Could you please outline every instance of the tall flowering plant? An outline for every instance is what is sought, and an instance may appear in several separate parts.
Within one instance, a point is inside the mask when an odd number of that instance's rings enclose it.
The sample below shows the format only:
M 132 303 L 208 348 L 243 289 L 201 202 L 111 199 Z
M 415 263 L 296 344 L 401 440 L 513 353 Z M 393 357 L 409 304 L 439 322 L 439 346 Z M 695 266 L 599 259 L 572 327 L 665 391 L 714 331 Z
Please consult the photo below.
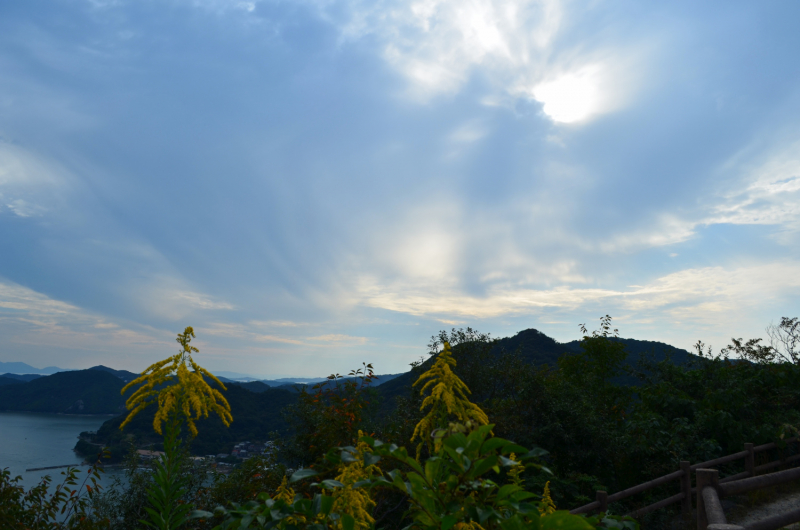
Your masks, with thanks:
M 229 403 L 219 391 L 208 384 L 206 378 L 215 382 L 225 391 L 225 386 L 212 374 L 195 363 L 191 355 L 200 351 L 190 343 L 195 336 L 193 327 L 188 327 L 175 339 L 181 346 L 179 353 L 150 366 L 136 379 L 127 384 L 122 390 L 123 396 L 129 389 L 140 385 L 127 400 L 126 407 L 130 412 L 119 428 L 122 429 L 139 413 L 148 406 L 156 404 L 158 408 L 154 418 L 153 429 L 164 437 L 164 456 L 154 464 L 154 482 L 148 490 L 149 507 L 145 508 L 150 519 L 139 521 L 150 527 L 165 530 L 177 529 L 188 521 L 191 507 L 182 500 L 186 494 L 185 481 L 180 472 L 180 466 L 182 455 L 180 437 L 181 424 L 185 421 L 192 437 L 198 434 L 195 421 L 214 411 L 228 427 L 233 419 Z M 166 426 L 166 431 L 162 432 L 162 424 Z
M 181 346 L 181 350 L 175 355 L 151 365 L 136 379 L 128 383 L 121 391 L 123 395 L 131 388 L 141 385 L 126 401 L 126 407 L 130 412 L 119 428 L 122 429 L 143 409 L 153 404 L 158 404 L 158 410 L 154 418 L 153 427 L 158 434 L 163 434 L 161 426 L 173 412 L 184 418 L 193 437 L 198 434 L 194 421 L 202 417 L 208 417 L 209 411 L 215 412 L 228 427 L 233 419 L 228 402 L 220 392 L 208 384 L 205 377 L 218 384 L 223 390 L 227 390 L 223 383 L 215 376 L 195 363 L 191 353 L 198 353 L 198 349 L 190 344 L 195 335 L 193 327 L 186 327 L 184 332 L 175 339 Z

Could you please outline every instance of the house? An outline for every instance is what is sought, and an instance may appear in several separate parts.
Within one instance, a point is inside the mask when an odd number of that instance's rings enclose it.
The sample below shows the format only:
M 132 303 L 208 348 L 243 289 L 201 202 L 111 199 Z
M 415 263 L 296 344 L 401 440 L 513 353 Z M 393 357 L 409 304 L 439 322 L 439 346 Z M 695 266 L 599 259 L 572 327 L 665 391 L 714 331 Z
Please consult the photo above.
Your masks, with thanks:
M 158 458 L 164 455 L 164 452 L 160 451 L 156 451 L 142 450 L 137 450 L 138 456 L 144 460 L 150 460 Z

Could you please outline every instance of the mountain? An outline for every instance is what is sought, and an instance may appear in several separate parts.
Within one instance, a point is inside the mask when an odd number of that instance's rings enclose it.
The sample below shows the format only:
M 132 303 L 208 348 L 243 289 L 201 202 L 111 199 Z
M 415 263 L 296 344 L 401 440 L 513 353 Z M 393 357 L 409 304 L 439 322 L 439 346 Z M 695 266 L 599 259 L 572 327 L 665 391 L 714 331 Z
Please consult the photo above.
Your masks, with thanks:
M 139 377 L 140 374 L 135 373 L 125 370 L 118 370 L 112 369 L 102 365 L 99 365 L 88 369 L 91 370 L 97 370 L 104 371 L 113 375 L 121 379 L 126 383 L 127 383 Z
M 511 337 L 498 339 L 491 353 L 496 355 L 506 352 L 519 354 L 524 360 L 537 366 L 546 365 L 555 367 L 558 359 L 561 355 L 580 352 L 580 340 L 564 343 L 560 343 L 536 329 L 526 329 Z M 626 365 L 633 366 L 642 358 L 650 358 L 656 361 L 662 361 L 668 356 L 674 364 L 684 364 L 696 357 L 687 351 L 661 342 L 619 338 L 611 338 L 625 344 L 628 355 Z M 383 398 L 382 410 L 390 411 L 396 397 L 409 395 L 413 384 L 418 376 L 417 373 L 407 372 L 379 386 L 378 391 Z M 638 384 L 638 380 L 631 376 L 623 376 L 618 379 L 618 384 L 631 385 Z M 428 369 L 435 358 L 430 356 L 422 365 L 423 370 Z M 458 345 L 454 349 L 454 356 L 458 361 Z
M 1 375 L 4 377 L 11 378 L 23 382 L 27 382 L 44 376 L 37 374 L 18 374 L 6 373 Z
M 48 375 L 60 372 L 64 372 L 68 370 L 53 366 L 46 367 L 42 369 L 38 369 L 22 362 L 0 362 L 0 372 L 5 372 L 15 374 L 37 374 Z
M 121 378 L 104 371 L 91 369 L 75 371 L 61 372 L 48 376 L 38 378 L 22 384 L 11 384 L 0 386 L 0 410 L 80 414 L 118 414 L 124 410 L 124 399 L 119 393 L 125 383 Z

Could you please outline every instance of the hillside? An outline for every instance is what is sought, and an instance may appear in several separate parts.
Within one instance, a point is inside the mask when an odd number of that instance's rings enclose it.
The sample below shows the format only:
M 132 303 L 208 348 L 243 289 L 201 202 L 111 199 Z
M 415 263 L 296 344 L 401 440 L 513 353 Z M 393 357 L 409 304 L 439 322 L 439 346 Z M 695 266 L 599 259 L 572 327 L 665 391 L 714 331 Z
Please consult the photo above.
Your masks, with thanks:
M 238 385 L 226 385 L 228 390 L 222 392 L 231 406 L 232 415 L 234 420 L 228 429 L 215 414 L 196 422 L 199 433 L 198 437 L 192 441 L 191 448 L 192 453 L 198 455 L 229 453 L 235 443 L 243 441 L 266 441 L 272 439 L 271 432 L 286 433 L 286 427 L 281 415 L 283 408 L 296 402 L 296 393 L 283 389 L 267 389 L 257 392 L 252 392 Z M 106 421 L 92 438 L 91 442 L 109 445 L 117 458 L 127 450 L 123 442 L 126 437 L 133 436 L 136 446 L 161 443 L 161 437 L 154 432 L 152 424 L 156 408 L 150 407 L 135 417 L 133 421 L 120 432 L 119 427 L 125 416 L 121 415 Z
M 546 365 L 554 367 L 561 354 L 580 352 L 580 340 L 564 343 L 560 343 L 536 329 L 526 329 L 511 337 L 498 339 L 491 353 L 497 357 L 504 352 L 518 354 L 523 360 L 538 366 Z M 668 355 L 674 364 L 684 364 L 695 356 L 686 351 L 661 342 L 621 338 L 615 339 L 625 344 L 628 357 L 626 364 L 633 367 L 643 356 L 662 362 Z M 410 371 L 391 380 L 376 388 L 384 400 L 381 408 L 385 411 L 390 410 L 396 397 L 409 395 L 412 386 L 418 375 Z M 620 379 L 621 384 L 636 384 L 637 380 L 627 376 Z M 434 359 L 429 357 L 423 364 L 423 369 L 427 369 Z M 457 361 L 459 347 L 455 346 L 454 355 Z
M 46 377 L 41 377 L 25 383 L 0 386 L 0 410 L 78 414 L 117 414 L 124 410 L 124 400 L 120 393 L 124 383 L 121 379 L 107 372 L 96 370 L 81 370 L 57 373 Z
M 2 376 L 0 376 L 0 386 L 19 384 L 23 384 L 25 382 L 18 379 L 10 377 Z
M 22 382 L 27 382 L 44 376 L 37 374 L 23 374 L 5 373 L 1 376 L 8 378 L 15 379 Z

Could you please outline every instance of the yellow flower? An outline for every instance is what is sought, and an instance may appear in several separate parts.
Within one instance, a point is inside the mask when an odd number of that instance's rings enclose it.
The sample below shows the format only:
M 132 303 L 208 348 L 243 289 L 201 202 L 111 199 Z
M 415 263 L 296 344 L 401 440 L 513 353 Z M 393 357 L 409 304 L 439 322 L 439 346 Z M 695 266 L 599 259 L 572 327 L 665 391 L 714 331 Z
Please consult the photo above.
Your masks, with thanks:
M 525 468 L 524 464 L 519 463 L 519 464 L 512 466 L 508 473 L 509 478 L 511 479 L 511 483 L 519 487 L 524 487 L 524 479 L 520 475 L 524 472 Z M 516 454 L 512 452 L 509 456 L 510 460 L 516 461 Z
M 281 484 L 273 497 L 274 500 L 282 500 L 290 505 L 294 502 L 295 494 L 294 490 L 287 484 L 287 478 L 288 477 L 284 476 Z
M 551 514 L 555 513 L 557 509 L 555 504 L 551 497 L 549 486 L 549 480 L 545 485 L 544 490 L 540 504 L 538 510 L 542 516 Z
M 482 526 L 478 522 L 474 521 L 470 521 L 468 522 L 461 522 L 457 523 L 453 526 L 454 530 L 484 530 Z
M 356 459 L 352 462 L 340 466 L 340 474 L 334 478 L 343 484 L 343 487 L 337 488 L 333 491 L 334 504 L 332 512 L 342 515 L 349 515 L 354 517 L 356 529 L 369 529 L 375 522 L 370 512 L 375 507 L 375 503 L 370 496 L 369 490 L 362 488 L 355 488 L 354 484 L 371 476 L 375 473 L 381 473 L 377 465 L 364 466 L 364 455 L 371 450 L 365 442 L 359 442 L 356 446 Z M 343 526 L 340 518 L 335 528 L 342 530 Z M 358 435 L 359 440 L 364 434 L 360 429 Z
M 473 422 L 478 425 L 488 425 L 488 417 L 481 408 L 470 402 L 466 395 L 471 392 L 463 381 L 452 371 L 451 366 L 457 366 L 449 342 L 444 341 L 444 346 L 432 368 L 420 376 L 413 387 L 428 379 L 419 392 L 423 395 L 427 389 L 431 389 L 431 394 L 424 399 L 420 411 L 430 408 L 427 414 L 416 426 L 411 441 L 417 438 L 421 440 L 417 448 L 417 458 L 419 458 L 423 441 L 430 446 L 430 438 L 433 431 L 438 427 L 442 427 L 447 424 L 447 417 L 452 414 L 462 423 Z
M 179 334 L 176 340 L 183 348 L 178 354 L 153 364 L 144 371 L 140 377 L 129 383 L 121 390 L 122 395 L 131 387 L 142 384 L 127 400 L 126 407 L 130 412 L 119 428 L 123 429 L 141 410 L 154 403 L 158 405 L 153 424 L 155 431 L 162 435 L 161 423 L 166 421 L 171 412 L 180 413 L 185 417 L 192 436 L 198 435 L 194 421 L 202 417 L 208 417 L 209 410 L 215 412 L 222 420 L 225 425 L 229 426 L 232 419 L 229 403 L 220 392 L 208 385 L 203 376 L 207 377 L 218 384 L 224 390 L 228 390 L 215 376 L 194 362 L 190 353 L 200 351 L 189 343 L 195 335 L 192 327 L 187 327 L 183 334 Z M 192 367 L 193 371 L 188 370 L 187 363 Z

